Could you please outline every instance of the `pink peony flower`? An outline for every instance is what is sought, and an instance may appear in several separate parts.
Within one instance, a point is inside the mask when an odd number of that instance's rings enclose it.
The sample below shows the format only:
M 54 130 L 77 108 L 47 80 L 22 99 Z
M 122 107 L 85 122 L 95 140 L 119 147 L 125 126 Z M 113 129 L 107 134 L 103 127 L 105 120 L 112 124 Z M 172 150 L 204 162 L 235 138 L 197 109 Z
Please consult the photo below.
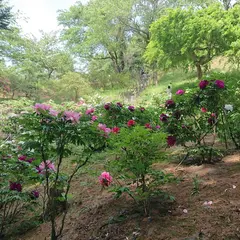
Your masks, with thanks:
M 40 111 L 39 110 L 45 111 L 49 111 L 51 107 L 52 106 L 44 104 L 36 103 L 34 107 L 34 108 L 36 112 L 36 113 L 40 114 Z
M 118 134 L 120 132 L 120 128 L 118 127 L 113 127 L 112 129 L 112 133 Z
M 128 127 L 134 126 L 136 123 L 134 120 L 129 120 L 127 124 Z
M 87 109 L 85 113 L 85 114 L 89 115 L 94 113 L 95 109 L 93 108 L 89 109 Z
M 143 108 L 142 106 L 140 109 L 141 112 L 144 112 L 145 110 L 144 106 Z
M 77 105 L 79 106 L 84 104 L 86 102 L 84 100 L 80 100 Z
M 176 95 L 182 95 L 186 92 L 184 90 L 180 89 L 178 91 L 177 89 Z
M 200 89 L 205 89 L 209 83 L 207 80 L 202 80 L 199 84 Z
M 50 108 L 49 114 L 56 117 L 58 116 L 58 111 L 51 109 Z
M 106 129 L 106 125 L 101 123 L 98 124 L 98 129 L 104 131 Z
M 170 147 L 175 145 L 176 141 L 176 137 L 174 136 L 168 136 L 167 139 L 168 146 L 170 146 Z
M 215 83 L 215 85 L 219 88 L 223 89 L 225 86 L 225 85 L 224 81 L 220 80 L 216 80 Z
M 108 134 L 112 132 L 113 131 L 109 128 L 105 128 L 103 131 L 108 135 Z
M 99 118 L 98 117 L 94 115 L 95 116 L 92 116 L 91 120 L 94 121 L 95 121 Z
M 42 162 L 41 163 L 37 168 L 39 174 L 44 174 L 47 168 L 48 171 L 48 169 L 52 171 L 56 172 L 55 166 L 54 163 L 53 164 L 50 160 L 46 160 L 46 165 L 44 161 Z
M 133 106 L 129 106 L 128 109 L 129 111 L 133 112 L 135 109 L 135 107 Z
M 170 108 L 171 108 L 175 107 L 175 102 L 171 99 L 170 99 L 166 101 L 165 106 L 165 107 Z
M 13 191 L 16 191 L 21 192 L 22 190 L 22 185 L 20 183 L 14 182 L 10 182 L 10 184 L 9 189 Z
M 169 121 L 168 120 L 168 116 L 166 114 L 162 113 L 160 116 L 160 121 L 165 122 Z
M 160 129 L 161 127 L 162 126 L 158 125 L 157 124 L 156 129 Z
M 66 111 L 64 112 L 64 116 L 66 120 L 67 121 L 71 121 L 73 123 L 77 123 L 79 121 L 80 117 L 81 117 L 79 113 L 71 111 Z
M 107 186 L 107 187 L 111 184 L 112 180 L 112 177 L 109 172 L 102 172 L 100 176 L 99 177 L 99 181 L 102 186 Z
M 207 113 L 207 109 L 203 107 L 201 108 L 201 112 L 205 113 L 206 111 Z

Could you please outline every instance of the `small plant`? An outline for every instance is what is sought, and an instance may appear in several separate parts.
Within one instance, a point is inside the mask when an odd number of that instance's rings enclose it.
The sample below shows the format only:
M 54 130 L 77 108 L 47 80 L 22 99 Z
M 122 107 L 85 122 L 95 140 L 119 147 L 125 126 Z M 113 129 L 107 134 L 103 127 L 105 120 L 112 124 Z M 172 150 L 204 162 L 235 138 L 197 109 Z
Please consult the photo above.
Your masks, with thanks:
M 194 178 L 193 176 L 193 186 L 192 190 L 191 195 L 196 195 L 200 193 L 200 182 L 201 182 L 197 174 Z
M 109 162 L 109 167 L 118 177 L 120 185 L 113 189 L 117 194 L 116 197 L 120 197 L 124 192 L 130 195 L 136 203 L 142 206 L 146 215 L 149 215 L 150 211 L 150 199 L 156 196 L 162 196 L 166 197 L 166 195 L 160 188 L 160 186 L 176 179 L 172 174 L 166 174 L 161 171 L 153 170 L 152 164 L 158 161 L 165 159 L 165 154 L 163 153 L 163 149 L 166 145 L 166 135 L 163 133 L 155 132 L 150 129 L 139 126 L 132 126 L 130 127 L 121 129 L 120 133 L 111 138 L 110 139 L 109 147 L 113 150 L 111 151 L 118 156 L 117 160 Z

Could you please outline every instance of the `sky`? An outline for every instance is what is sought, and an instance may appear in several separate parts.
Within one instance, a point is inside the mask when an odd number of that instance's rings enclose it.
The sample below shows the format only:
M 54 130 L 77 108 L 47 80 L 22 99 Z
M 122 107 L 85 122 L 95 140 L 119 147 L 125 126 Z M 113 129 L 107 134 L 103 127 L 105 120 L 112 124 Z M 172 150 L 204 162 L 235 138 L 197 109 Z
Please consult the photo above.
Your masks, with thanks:
M 32 34 L 36 37 L 39 38 L 40 35 L 39 30 L 43 30 L 45 32 L 55 31 L 55 30 L 59 29 L 57 22 L 57 10 L 64 9 L 69 9 L 69 7 L 75 4 L 76 0 L 9 0 L 9 4 L 13 7 L 13 12 L 21 11 L 21 20 L 18 21 L 18 23 L 26 34 Z M 85 3 L 89 0 L 81 0 L 82 3 Z

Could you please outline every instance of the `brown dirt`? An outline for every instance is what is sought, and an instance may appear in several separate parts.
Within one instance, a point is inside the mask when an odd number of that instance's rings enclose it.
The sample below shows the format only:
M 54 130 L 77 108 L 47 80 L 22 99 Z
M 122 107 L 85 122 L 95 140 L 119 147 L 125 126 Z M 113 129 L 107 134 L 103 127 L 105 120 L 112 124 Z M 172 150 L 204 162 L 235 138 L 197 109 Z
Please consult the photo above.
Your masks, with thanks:
M 82 186 L 78 183 L 81 179 L 85 181 L 84 177 L 75 181 L 72 189 L 75 197 L 71 204 L 62 240 L 136 240 L 191 240 L 195 239 L 214 240 L 231 240 L 240 239 L 240 153 L 238 152 L 224 158 L 222 162 L 212 165 L 190 166 L 179 166 L 172 164 L 159 164 L 154 167 L 173 173 L 181 178 L 181 182 L 163 187 L 168 191 L 175 196 L 176 202 L 171 205 L 163 205 L 158 202 L 153 203 L 153 209 L 150 218 L 146 218 L 137 211 L 132 202 L 126 195 L 118 199 L 113 199 L 113 194 L 99 188 L 95 179 L 90 186 Z M 49 239 L 49 235 L 50 229 L 49 224 L 46 223 L 22 236 L 17 240 L 40 240 Z M 193 184 L 192 178 L 198 175 L 200 182 L 200 194 L 192 196 Z M 206 201 L 213 201 L 212 205 L 208 206 L 202 205 Z M 187 209 L 187 213 L 182 212 Z

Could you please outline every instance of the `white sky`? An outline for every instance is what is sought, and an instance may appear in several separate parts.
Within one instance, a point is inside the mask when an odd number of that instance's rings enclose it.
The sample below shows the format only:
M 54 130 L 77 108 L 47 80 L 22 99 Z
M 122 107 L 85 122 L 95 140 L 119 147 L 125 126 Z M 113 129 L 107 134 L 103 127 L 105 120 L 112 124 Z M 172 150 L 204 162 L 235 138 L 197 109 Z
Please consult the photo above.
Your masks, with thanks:
M 41 36 L 40 35 L 39 30 L 46 32 L 54 31 L 58 29 L 57 18 L 57 10 L 67 9 L 71 6 L 74 5 L 77 0 L 9 0 L 9 5 L 13 6 L 13 11 L 15 12 L 20 11 L 27 20 L 19 20 L 18 24 L 22 27 L 23 31 L 27 34 L 32 34 L 37 37 Z M 89 0 L 81 0 L 82 3 L 85 3 Z

